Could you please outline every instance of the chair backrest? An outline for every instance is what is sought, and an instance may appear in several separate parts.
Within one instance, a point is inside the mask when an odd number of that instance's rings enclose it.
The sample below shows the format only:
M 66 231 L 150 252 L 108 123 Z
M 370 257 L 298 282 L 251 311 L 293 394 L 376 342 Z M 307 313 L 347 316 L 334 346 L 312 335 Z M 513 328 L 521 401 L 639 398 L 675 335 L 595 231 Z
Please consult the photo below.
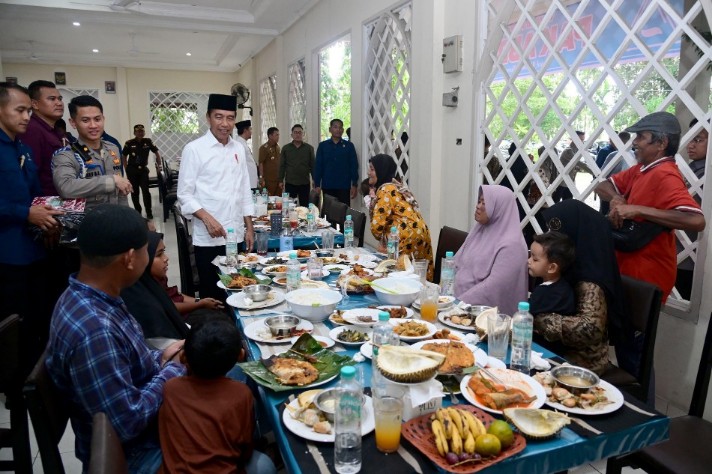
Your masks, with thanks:
M 347 205 L 335 199 L 327 207 L 325 203 L 326 211 L 326 218 L 331 224 L 333 228 L 337 228 L 337 223 L 340 230 L 343 231 L 343 226 L 348 210 L 349 209 Z
M 712 368 L 712 316 L 708 325 L 701 356 L 699 367 L 693 392 L 692 399 L 690 406 L 689 415 L 695 416 L 701 418 L 704 416 L 705 404 L 710 383 Z
M 92 433 L 90 453 L 89 474 L 124 474 L 128 473 L 128 468 L 121 441 L 105 413 L 99 412 L 94 415 L 92 425 Z
M 51 378 L 45 364 L 49 349 L 46 349 L 27 379 L 23 392 L 32 423 L 40 454 L 44 473 L 49 474 L 64 474 L 64 469 L 58 446 L 66 428 L 69 418 L 66 400 L 58 390 Z
M 21 393 L 22 383 L 20 369 L 20 319 L 18 315 L 14 314 L 0 321 L 0 393 Z
M 434 274 L 433 283 L 439 283 L 440 281 L 442 258 L 444 258 L 447 251 L 457 252 L 464 242 L 467 237 L 468 233 L 452 227 L 444 226 L 440 231 L 436 253 L 434 259 Z
M 178 255 L 180 274 L 181 292 L 190 296 L 194 296 L 197 289 L 196 275 L 193 271 L 193 266 L 190 258 L 191 250 L 191 245 L 187 227 L 184 223 L 185 221 L 180 213 L 174 205 L 172 210 L 174 215 L 174 221 L 175 225 L 178 251 Z
M 364 247 L 364 241 L 366 221 L 366 214 L 360 211 L 353 209 L 349 207 L 347 210 L 347 214 L 351 215 L 354 226 L 354 239 L 358 247 Z
M 330 207 L 333 202 L 339 202 L 336 198 L 332 196 L 322 192 L 323 200 L 322 205 L 320 211 L 320 216 L 322 217 L 326 217 L 327 209 L 331 208 Z
M 643 396 L 647 396 L 649 386 L 653 368 L 654 349 L 657 332 L 658 321 L 661 307 L 662 293 L 658 287 L 649 283 L 622 274 L 621 278 L 624 295 L 628 304 L 630 319 L 634 329 L 644 334 L 643 344 L 640 362 L 640 372 L 637 377 L 638 382 L 641 386 L 641 392 Z
M 308 200 L 309 204 L 313 204 L 319 208 L 320 202 L 320 192 L 315 189 L 311 189 L 309 193 Z

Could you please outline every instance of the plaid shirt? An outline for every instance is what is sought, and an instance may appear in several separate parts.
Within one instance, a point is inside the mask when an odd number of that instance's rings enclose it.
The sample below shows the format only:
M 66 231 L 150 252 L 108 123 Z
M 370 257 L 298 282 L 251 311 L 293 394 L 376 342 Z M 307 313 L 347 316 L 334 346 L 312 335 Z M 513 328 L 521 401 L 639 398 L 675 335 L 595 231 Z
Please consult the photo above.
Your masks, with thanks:
M 72 275 L 69 280 L 69 287 L 59 299 L 53 314 L 50 331 L 49 354 L 46 364 L 51 377 L 59 389 L 70 401 L 70 415 L 76 438 L 75 451 L 78 458 L 87 466 L 90 448 L 92 417 L 97 412 L 105 412 L 126 448 L 144 442 L 144 430 L 150 425 L 154 425 L 162 400 L 164 383 L 171 378 L 186 373 L 183 366 L 172 361 L 161 368 L 161 351 L 150 350 L 145 343 L 141 328 L 128 311 L 121 298 L 115 298 L 80 282 Z

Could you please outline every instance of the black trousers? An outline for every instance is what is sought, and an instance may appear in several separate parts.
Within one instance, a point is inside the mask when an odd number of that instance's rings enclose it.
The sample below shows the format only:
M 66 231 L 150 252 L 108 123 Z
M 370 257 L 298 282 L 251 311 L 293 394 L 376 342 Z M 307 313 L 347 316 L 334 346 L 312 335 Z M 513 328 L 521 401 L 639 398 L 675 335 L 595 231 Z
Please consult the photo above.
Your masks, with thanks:
M 219 269 L 211 263 L 217 256 L 224 256 L 226 253 L 226 246 L 222 246 L 208 247 L 194 246 L 195 260 L 199 278 L 199 294 L 200 298 L 214 298 L 224 302 L 226 298 L 225 291 L 217 287 Z
M 127 166 L 126 171 L 127 177 L 133 188 L 131 195 L 131 197 L 134 207 L 140 214 L 142 210 L 139 199 L 139 191 L 143 192 L 143 201 L 147 217 L 152 218 L 151 196 L 149 190 L 149 169 L 145 166 L 140 168 L 137 166 Z
M 56 294 L 51 297 L 48 291 L 48 259 L 43 259 L 27 265 L 0 264 L 0 321 L 13 314 L 17 314 L 21 317 L 20 332 L 20 351 L 21 375 L 23 380 L 29 373 L 43 352 L 48 340 L 49 328 L 52 313 L 56 300 Z
M 286 183 L 285 186 L 285 191 L 289 193 L 291 198 L 298 197 L 300 206 L 308 207 L 309 202 L 308 202 L 310 187 L 308 184 L 304 185 L 297 185 Z
M 350 207 L 350 188 L 344 189 L 332 189 L 322 188 L 323 192 L 332 196 L 336 198 L 341 202 Z

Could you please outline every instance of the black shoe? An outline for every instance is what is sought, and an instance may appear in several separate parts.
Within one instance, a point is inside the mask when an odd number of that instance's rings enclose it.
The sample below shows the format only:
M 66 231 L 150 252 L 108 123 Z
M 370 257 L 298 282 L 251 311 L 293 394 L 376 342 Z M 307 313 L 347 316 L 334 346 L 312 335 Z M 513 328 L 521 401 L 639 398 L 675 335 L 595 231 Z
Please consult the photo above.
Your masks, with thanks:
M 152 221 L 153 217 L 152 213 L 147 213 L 147 217 L 150 221 L 151 219 Z

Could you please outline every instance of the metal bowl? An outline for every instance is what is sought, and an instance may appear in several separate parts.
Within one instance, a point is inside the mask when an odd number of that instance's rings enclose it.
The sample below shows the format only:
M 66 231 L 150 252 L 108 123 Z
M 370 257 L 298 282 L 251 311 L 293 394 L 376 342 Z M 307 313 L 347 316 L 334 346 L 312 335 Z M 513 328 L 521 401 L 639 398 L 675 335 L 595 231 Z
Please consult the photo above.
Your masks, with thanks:
M 291 335 L 293 330 L 298 326 L 301 321 L 299 317 L 288 315 L 278 315 L 269 317 L 264 320 L 264 324 L 268 327 L 273 337 L 287 337 Z
M 256 302 L 258 302 L 266 300 L 269 294 L 270 290 L 270 286 L 263 284 L 257 284 L 253 285 L 250 285 L 243 288 L 244 295 L 249 298 Z
M 599 376 L 593 372 L 585 368 L 576 366 L 562 365 L 554 368 L 550 371 L 552 376 L 560 386 L 566 388 L 573 393 L 579 393 L 590 389 L 598 385 L 600 381 Z
M 481 305 L 471 305 L 467 310 L 468 314 L 470 314 L 473 318 L 474 320 L 481 313 L 486 310 L 491 309 L 491 306 Z
M 315 255 L 320 258 L 331 257 L 333 256 L 333 251 L 320 249 L 315 251 Z
M 314 399 L 314 403 L 318 410 L 320 410 L 325 416 L 328 421 L 333 424 L 337 400 L 338 389 L 334 388 L 330 389 L 327 389 L 318 394 Z M 362 407 L 365 406 L 366 397 L 362 395 L 361 399 L 362 403 Z

